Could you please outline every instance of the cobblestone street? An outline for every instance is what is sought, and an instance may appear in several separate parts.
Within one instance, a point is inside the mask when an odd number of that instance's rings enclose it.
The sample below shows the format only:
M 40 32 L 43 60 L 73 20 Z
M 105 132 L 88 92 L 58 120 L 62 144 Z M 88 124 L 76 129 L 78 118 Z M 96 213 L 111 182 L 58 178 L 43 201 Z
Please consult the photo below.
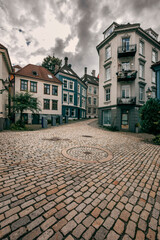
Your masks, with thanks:
M 64 239 L 70 240 L 77 239 L 115 240 L 120 239 L 126 240 L 135 239 L 139 240 L 148 239 L 155 240 L 160 238 L 160 147 L 146 142 L 141 139 L 140 135 L 128 133 L 106 131 L 95 127 L 91 123 L 95 120 L 88 120 L 43 130 L 35 131 L 14 132 L 8 131 L 0 133 L 0 239 L 6 239 L 14 240 L 18 239 L 29 240 L 36 239 L 40 240 L 53 239 L 59 240 Z

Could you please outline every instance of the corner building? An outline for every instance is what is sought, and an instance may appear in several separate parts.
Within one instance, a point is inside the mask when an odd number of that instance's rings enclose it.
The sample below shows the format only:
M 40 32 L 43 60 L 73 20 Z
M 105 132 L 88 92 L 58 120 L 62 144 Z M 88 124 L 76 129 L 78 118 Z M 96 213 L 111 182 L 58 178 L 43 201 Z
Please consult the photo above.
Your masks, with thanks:
M 103 32 L 104 36 L 104 40 L 96 47 L 99 55 L 99 109 L 98 113 L 100 125 L 117 127 L 120 131 L 122 129 L 130 131 L 135 131 L 135 126 L 139 121 L 139 109 L 147 100 L 147 90 L 151 90 L 152 98 L 156 98 L 156 73 L 150 68 L 160 57 L 160 44 L 158 41 L 158 34 L 150 28 L 146 30 L 143 30 L 138 23 L 134 24 L 126 24 L 120 25 L 114 22 Z

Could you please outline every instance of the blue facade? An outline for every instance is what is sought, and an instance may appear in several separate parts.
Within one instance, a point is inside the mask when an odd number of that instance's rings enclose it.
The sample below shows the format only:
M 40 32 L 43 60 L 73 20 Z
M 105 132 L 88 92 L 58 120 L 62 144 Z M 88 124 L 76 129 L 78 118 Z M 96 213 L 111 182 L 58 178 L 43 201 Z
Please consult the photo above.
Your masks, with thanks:
M 87 86 L 81 82 L 78 78 L 70 76 L 71 75 L 67 76 L 63 75 L 64 74 L 60 72 L 55 76 L 63 83 L 62 88 L 62 113 L 63 117 L 67 116 L 70 118 L 75 119 L 86 118 L 86 102 Z
M 157 98 L 160 99 L 160 63 L 158 64 L 152 65 L 152 67 L 156 73 L 156 78 L 157 92 Z

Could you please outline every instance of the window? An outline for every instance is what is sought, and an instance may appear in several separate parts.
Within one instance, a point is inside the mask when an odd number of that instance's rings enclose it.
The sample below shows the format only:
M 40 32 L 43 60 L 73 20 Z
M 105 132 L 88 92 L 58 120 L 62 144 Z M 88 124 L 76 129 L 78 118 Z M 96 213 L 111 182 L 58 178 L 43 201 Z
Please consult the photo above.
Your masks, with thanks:
M 139 91 L 139 99 L 140 101 L 144 101 L 144 87 L 140 86 Z
M 73 82 L 71 80 L 69 83 L 69 87 L 72 91 L 73 87 Z
M 63 94 L 63 102 L 67 102 L 67 94 Z
M 52 100 L 52 110 L 58 110 L 58 101 L 56 100 Z
M 91 97 L 88 97 L 88 104 L 92 105 L 91 104 Z
M 63 86 L 65 88 L 67 88 L 67 80 L 63 80 L 65 81 L 62 83 L 64 83 Z
M 140 41 L 139 48 L 139 53 L 142 55 L 144 55 L 144 42 Z
M 80 105 L 80 97 L 78 95 L 77 101 L 79 107 Z
M 69 95 L 69 103 L 73 103 L 73 95 Z
M 97 99 L 95 97 L 93 100 L 93 104 L 96 105 L 97 103 Z
M 44 94 L 48 94 L 49 96 L 50 92 L 50 85 L 48 84 L 44 84 Z
M 82 98 L 82 108 L 85 108 L 85 99 Z
M 156 72 L 152 70 L 152 83 L 156 83 Z
M 93 108 L 93 114 L 96 114 L 96 108 Z
M 28 89 L 28 81 L 26 80 L 21 80 L 21 86 L 20 90 L 23 91 L 27 91 Z
M 97 89 L 98 88 L 94 87 L 94 94 L 97 94 Z
M 158 53 L 154 50 L 152 50 L 152 62 L 157 62 L 158 57 Z
M 109 67 L 105 69 L 106 73 L 106 81 L 110 80 L 111 79 L 110 72 L 110 67 Z
M 77 89 L 78 87 L 78 93 L 80 93 L 80 86 L 79 83 Z
M 108 88 L 104 91 L 106 91 L 106 101 L 109 101 L 110 99 L 110 88 Z
M 130 70 L 130 62 L 123 62 L 122 65 L 122 70 L 126 71 L 129 70 Z
M 103 113 L 103 125 L 111 125 L 111 110 L 105 110 Z
M 140 78 L 144 78 L 144 64 L 140 63 L 139 70 L 140 68 L 139 76 Z
M 130 38 L 123 38 L 122 41 L 122 50 L 126 51 L 130 50 L 129 49 Z
M 92 88 L 93 87 L 89 86 L 89 93 L 92 93 Z
M 88 113 L 91 114 L 91 108 L 89 106 L 88 111 Z
M 48 99 L 44 99 L 44 109 L 49 110 L 50 108 L 50 100 Z
M 36 93 L 37 91 L 37 82 L 32 82 L 31 80 L 30 85 L 30 92 L 32 92 Z
M 130 86 L 129 85 L 125 85 L 123 86 L 122 87 L 122 98 L 129 98 L 130 96 Z
M 58 86 L 52 85 L 52 95 L 53 95 L 57 96 L 58 94 Z
M 110 58 L 111 58 L 111 46 L 110 46 L 106 48 L 106 60 Z
M 72 109 L 71 112 L 71 116 L 74 117 L 75 117 L 75 109 Z
M 66 108 L 65 113 L 66 116 L 69 116 L 70 114 L 70 109 L 68 108 Z

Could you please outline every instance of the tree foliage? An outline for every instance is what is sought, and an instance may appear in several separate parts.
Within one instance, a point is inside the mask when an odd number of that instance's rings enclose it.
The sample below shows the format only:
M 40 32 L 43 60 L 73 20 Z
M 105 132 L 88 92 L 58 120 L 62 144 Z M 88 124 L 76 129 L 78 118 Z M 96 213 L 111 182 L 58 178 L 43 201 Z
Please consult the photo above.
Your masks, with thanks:
M 35 97 L 34 99 L 31 94 L 27 92 L 23 93 L 19 93 L 15 94 L 16 95 L 12 97 L 13 106 L 12 107 L 14 112 L 16 112 L 20 113 L 20 120 L 22 123 L 22 115 L 25 110 L 29 110 L 33 112 L 34 113 L 40 111 L 40 104 Z
M 58 65 L 59 69 L 62 65 L 62 60 L 61 60 L 58 58 L 54 57 L 54 55 L 52 56 L 48 55 L 50 56 L 47 56 L 47 57 L 43 59 L 42 66 L 49 70 L 51 73 L 55 74 L 56 70 L 55 66 Z
M 142 106 L 140 110 L 141 122 L 141 126 L 143 131 L 148 133 L 152 133 L 152 134 L 156 135 L 160 133 L 160 101 L 159 99 L 155 99 L 151 98 Z

